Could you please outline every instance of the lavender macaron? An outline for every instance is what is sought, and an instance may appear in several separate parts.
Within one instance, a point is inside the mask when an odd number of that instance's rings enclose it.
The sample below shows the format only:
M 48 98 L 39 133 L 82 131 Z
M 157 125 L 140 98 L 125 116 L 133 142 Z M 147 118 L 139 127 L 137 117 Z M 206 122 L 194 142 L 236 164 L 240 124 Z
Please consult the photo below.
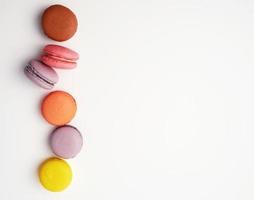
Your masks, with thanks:
M 51 90 L 54 86 L 58 81 L 58 76 L 55 70 L 48 66 L 37 60 L 33 60 L 29 62 L 25 68 L 24 71 L 27 77 L 33 82 L 39 86 L 45 89 Z
M 68 125 L 64 125 L 55 129 L 51 134 L 49 139 L 50 139 L 49 143 L 52 150 L 55 154 L 61 158 L 65 159 L 69 159 L 74 157 L 80 152 L 83 145 L 83 141 L 82 136 L 78 129 L 72 126 Z

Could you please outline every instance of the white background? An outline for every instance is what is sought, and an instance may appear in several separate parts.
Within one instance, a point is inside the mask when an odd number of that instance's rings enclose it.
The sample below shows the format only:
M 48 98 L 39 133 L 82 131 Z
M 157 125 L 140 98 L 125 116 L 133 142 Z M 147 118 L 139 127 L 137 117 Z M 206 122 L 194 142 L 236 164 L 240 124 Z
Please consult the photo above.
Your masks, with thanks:
M 254 194 L 254 53 L 254 0 L 91 0 L 52 1 L 42 0 L 0 0 L 0 24 L 1 28 L 0 47 L 1 56 L 0 77 L 0 112 L 1 129 L 0 134 L 0 200 L 6 200 L 170 200 L 254 200 Z M 45 190 L 38 182 L 37 169 L 41 162 L 52 155 L 47 143 L 48 136 L 53 127 L 46 123 L 40 114 L 40 101 L 48 92 L 34 85 L 23 74 L 23 69 L 29 60 L 38 56 L 42 47 L 49 43 L 56 43 L 43 35 L 40 29 L 40 16 L 45 7 L 55 3 L 61 3 L 71 8 L 78 15 L 79 25 L 77 34 L 70 40 L 61 44 L 76 50 L 81 56 L 78 67 L 74 70 L 64 71 L 58 70 L 61 80 L 55 89 L 67 90 L 76 98 L 78 105 L 78 112 L 72 123 L 82 131 L 85 139 L 85 145 L 82 151 L 75 159 L 69 160 L 74 172 L 73 184 L 63 193 L 52 193 Z

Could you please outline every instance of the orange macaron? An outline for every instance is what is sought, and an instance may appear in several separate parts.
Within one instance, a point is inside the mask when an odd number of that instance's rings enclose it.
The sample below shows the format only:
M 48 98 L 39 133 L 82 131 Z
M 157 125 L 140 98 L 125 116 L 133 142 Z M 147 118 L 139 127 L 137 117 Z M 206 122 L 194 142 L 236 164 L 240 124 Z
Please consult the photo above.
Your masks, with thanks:
M 46 121 L 53 125 L 59 126 L 64 125 L 70 122 L 74 117 L 76 113 L 77 107 L 76 102 L 72 95 L 66 92 L 62 91 L 56 91 L 49 93 L 43 100 L 41 106 L 41 112 Z

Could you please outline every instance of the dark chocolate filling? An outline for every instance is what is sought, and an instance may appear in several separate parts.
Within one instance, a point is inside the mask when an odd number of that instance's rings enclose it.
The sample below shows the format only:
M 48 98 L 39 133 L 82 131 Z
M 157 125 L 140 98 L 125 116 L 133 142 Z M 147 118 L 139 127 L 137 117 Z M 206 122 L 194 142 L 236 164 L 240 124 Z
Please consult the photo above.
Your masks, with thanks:
M 38 71 L 35 70 L 33 66 L 29 63 L 25 68 L 25 70 L 31 74 L 32 75 L 37 77 L 41 80 L 52 86 L 54 86 L 54 83 L 53 82 L 49 80 L 45 77 L 41 75 L 39 75 Z

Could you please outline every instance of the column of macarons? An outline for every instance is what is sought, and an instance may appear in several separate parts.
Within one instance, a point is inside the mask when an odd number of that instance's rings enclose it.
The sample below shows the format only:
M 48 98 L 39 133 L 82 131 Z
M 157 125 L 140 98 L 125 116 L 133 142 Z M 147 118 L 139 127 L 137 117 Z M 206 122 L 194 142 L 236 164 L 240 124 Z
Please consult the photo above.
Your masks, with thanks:
M 72 95 L 64 91 L 53 91 L 44 97 L 41 104 L 41 114 L 47 122 L 55 127 L 55 128 L 49 137 L 49 142 L 51 149 L 55 156 L 46 160 L 40 165 L 38 173 L 41 184 L 48 190 L 54 192 L 58 192 L 63 190 L 68 187 L 72 179 L 72 171 L 70 165 L 63 159 L 69 159 L 75 157 L 81 150 L 83 143 L 83 139 L 79 130 L 75 127 L 69 124 L 76 114 L 77 106 L 75 99 Z M 39 59 L 34 59 L 29 62 L 25 68 L 24 72 L 30 80 L 39 86 L 50 91 L 57 83 L 59 78 L 55 69 L 72 69 L 76 67 L 79 56 L 78 53 L 68 48 L 54 44 L 50 44 L 45 46 Z M 56 41 L 61 42 L 70 39 L 75 33 L 77 29 L 78 23 L 76 16 L 69 8 L 61 5 L 52 5 L 46 9 L 43 13 L 41 21 L 42 28 L 46 36 Z

